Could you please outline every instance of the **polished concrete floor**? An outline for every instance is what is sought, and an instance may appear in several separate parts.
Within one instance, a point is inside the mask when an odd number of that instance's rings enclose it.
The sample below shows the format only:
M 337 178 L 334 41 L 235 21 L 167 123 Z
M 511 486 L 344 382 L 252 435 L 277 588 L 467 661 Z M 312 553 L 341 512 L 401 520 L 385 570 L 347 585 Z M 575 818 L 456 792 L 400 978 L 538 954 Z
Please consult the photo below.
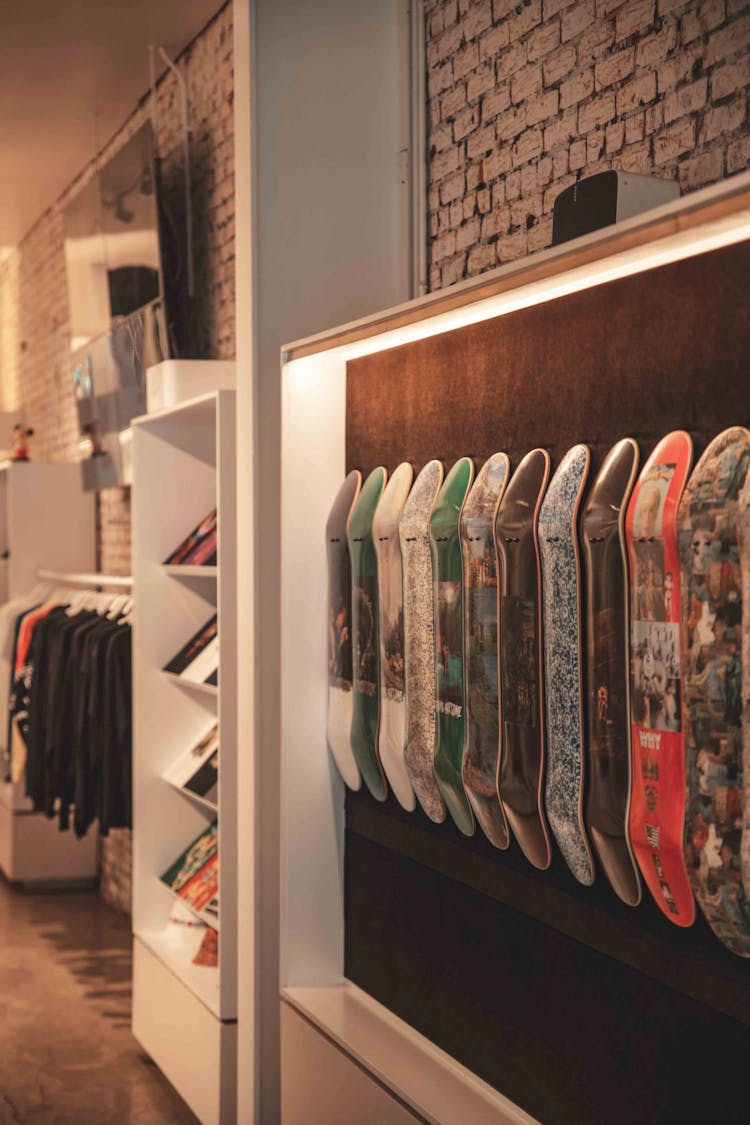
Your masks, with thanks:
M 128 922 L 108 908 L 96 893 L 29 894 L 14 890 L 0 876 L 0 1125 L 167 1125 L 198 1121 L 130 1034 L 131 975 L 131 940 Z

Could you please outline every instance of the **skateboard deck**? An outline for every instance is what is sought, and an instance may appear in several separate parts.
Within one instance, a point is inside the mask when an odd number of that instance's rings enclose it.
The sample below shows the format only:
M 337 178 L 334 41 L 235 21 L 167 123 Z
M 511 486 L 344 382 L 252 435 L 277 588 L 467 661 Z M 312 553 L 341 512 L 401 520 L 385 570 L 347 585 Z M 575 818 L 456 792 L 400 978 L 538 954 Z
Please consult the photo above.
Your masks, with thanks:
M 464 790 L 479 824 L 489 840 L 500 849 L 508 848 L 509 832 L 505 815 L 497 795 L 497 773 L 499 750 L 498 613 L 497 565 L 494 531 L 495 516 L 509 478 L 510 462 L 506 453 L 497 453 L 488 459 L 478 474 L 465 503 L 460 522 L 463 575 L 465 663 L 466 736 L 462 770 Z
M 578 543 L 578 517 L 589 474 L 590 452 L 586 444 L 578 444 L 565 454 L 552 479 L 541 507 L 539 519 L 539 543 L 542 567 L 542 586 L 546 736 L 545 808 L 552 832 L 570 870 L 579 882 L 588 886 L 594 882 L 595 869 L 583 818 L 584 768 L 584 717 L 582 594 L 581 564 Z
M 474 475 L 474 466 L 470 458 L 464 457 L 457 461 L 445 478 L 430 519 L 430 539 L 435 597 L 435 730 L 434 771 L 439 790 L 456 825 L 463 834 L 472 835 L 474 831 L 473 813 L 463 788 L 462 765 L 465 736 L 464 658 L 462 590 L 462 565 L 459 526 L 462 509 Z
M 541 671 L 541 576 L 537 537 L 539 512 L 549 476 L 550 458 L 544 449 L 534 449 L 525 456 L 514 473 L 498 510 L 495 525 L 500 597 L 499 620 L 501 688 L 500 693 L 500 714 L 502 737 L 497 783 L 499 796 L 512 831 L 530 863 L 540 869 L 547 869 L 551 860 L 549 837 L 542 806 L 542 791 L 544 760 L 544 722 Z
M 401 550 L 398 535 L 398 522 L 413 481 L 413 468 L 407 461 L 397 467 L 387 483 L 373 520 L 372 531 L 378 570 L 379 695 L 380 707 L 378 738 L 378 754 L 387 780 L 400 805 L 409 812 L 415 809 L 415 797 L 404 762 L 404 750 L 406 738 L 406 715 L 404 671 L 403 584 Z
M 385 468 L 379 467 L 371 472 L 364 483 L 350 517 L 347 535 L 352 565 L 352 627 L 353 695 L 351 734 L 351 748 L 365 783 L 372 796 L 381 802 L 387 798 L 387 786 L 377 751 L 377 739 L 379 715 L 378 654 L 377 564 L 372 535 L 372 522 L 386 483 L 387 474 Z
M 747 584 L 747 545 L 740 551 L 740 498 L 746 485 L 750 455 L 750 431 L 736 426 L 721 433 L 709 444 L 691 475 L 678 510 L 678 535 L 682 588 L 683 723 L 686 750 L 687 802 L 685 829 L 685 857 L 693 892 L 713 932 L 735 955 L 750 956 L 750 900 L 745 859 L 748 837 L 743 835 L 743 819 L 747 824 L 743 787 L 743 733 L 741 635 L 747 632 L 747 620 L 743 621 L 743 597 Z
M 440 823 L 445 819 L 446 809 L 434 776 L 435 713 L 434 596 L 429 530 L 431 514 L 443 481 L 444 470 L 440 460 L 431 460 L 420 472 L 405 503 L 399 522 L 399 538 L 402 556 L 404 603 L 405 676 L 407 731 L 404 759 L 410 781 L 422 809 L 433 822 Z
M 351 747 L 352 689 L 351 603 L 352 595 L 351 565 L 347 537 L 349 519 L 361 487 L 361 474 L 357 469 L 347 475 L 335 498 L 326 523 L 328 578 L 328 674 L 327 741 L 329 750 L 344 782 L 352 789 L 359 790 L 361 783 L 359 769 Z
M 630 576 L 631 704 L 632 783 L 629 828 L 631 844 L 643 878 L 659 908 L 675 925 L 689 927 L 695 919 L 695 905 L 683 855 L 683 836 L 685 809 L 685 750 L 681 716 L 680 619 L 680 576 L 676 520 L 677 510 L 692 464 L 692 439 L 683 431 L 674 431 L 659 442 L 640 473 L 627 510 L 626 527 Z
M 629 838 L 629 812 L 631 788 L 628 611 L 628 579 L 625 534 L 625 517 L 638 466 L 638 446 L 632 438 L 622 439 L 608 452 L 592 486 L 582 519 L 582 542 L 586 580 L 587 696 L 587 758 L 588 794 L 586 802 L 586 827 L 596 855 L 617 895 L 628 905 L 637 906 L 641 897 L 641 885 Z

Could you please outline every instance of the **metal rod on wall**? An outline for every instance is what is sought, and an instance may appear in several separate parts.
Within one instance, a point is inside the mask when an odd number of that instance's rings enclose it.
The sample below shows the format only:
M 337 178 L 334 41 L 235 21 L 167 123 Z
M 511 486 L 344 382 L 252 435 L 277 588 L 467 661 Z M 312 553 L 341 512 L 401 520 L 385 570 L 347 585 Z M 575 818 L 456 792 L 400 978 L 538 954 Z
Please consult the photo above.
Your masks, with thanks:
M 133 579 L 132 575 L 111 575 L 97 572 L 87 573 L 77 573 L 61 572 L 49 569 L 39 568 L 36 573 L 38 580 L 73 587 L 80 587 L 111 586 L 126 589 L 132 589 Z

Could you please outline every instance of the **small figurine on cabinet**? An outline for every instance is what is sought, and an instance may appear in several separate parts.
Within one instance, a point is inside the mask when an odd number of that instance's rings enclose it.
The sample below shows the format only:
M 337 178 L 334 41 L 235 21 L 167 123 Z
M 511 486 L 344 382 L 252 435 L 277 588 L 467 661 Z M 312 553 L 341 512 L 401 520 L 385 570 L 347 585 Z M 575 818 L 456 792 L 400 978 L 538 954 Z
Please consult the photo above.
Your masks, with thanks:
M 89 456 L 93 458 L 105 455 L 98 424 L 95 420 L 84 424 L 82 428 L 83 437 L 80 444 L 81 448 L 88 452 Z
M 17 462 L 29 462 L 28 439 L 34 435 L 34 430 L 22 424 L 16 424 L 13 429 L 12 436 L 12 445 L 11 460 Z

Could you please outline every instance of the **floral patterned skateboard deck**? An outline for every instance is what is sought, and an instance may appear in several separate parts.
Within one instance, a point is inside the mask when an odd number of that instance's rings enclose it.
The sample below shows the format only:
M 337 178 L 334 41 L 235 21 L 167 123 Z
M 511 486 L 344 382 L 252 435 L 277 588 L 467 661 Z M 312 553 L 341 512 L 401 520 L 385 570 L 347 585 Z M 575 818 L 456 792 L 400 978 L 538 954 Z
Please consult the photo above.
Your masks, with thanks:
M 351 515 L 347 533 L 352 569 L 352 641 L 353 663 L 353 700 L 351 734 L 351 747 L 365 783 L 372 796 L 381 801 L 386 799 L 387 787 L 377 751 L 377 740 L 379 712 L 377 564 L 372 536 L 372 522 L 386 483 L 387 471 L 380 467 L 373 470 L 366 479 Z
M 609 451 L 595 479 L 582 517 L 582 536 L 586 581 L 587 689 L 587 758 L 588 792 L 586 803 L 586 827 L 599 861 L 617 895 L 629 905 L 636 906 L 641 899 L 641 885 L 629 838 L 629 811 L 631 787 L 628 614 L 628 580 L 625 535 L 625 517 L 638 466 L 638 446 L 632 438 L 624 438 Z
M 496 453 L 483 465 L 466 500 L 460 522 L 463 576 L 465 662 L 466 738 L 462 770 L 463 785 L 476 817 L 486 836 L 497 848 L 506 849 L 509 843 L 509 832 L 505 815 L 497 795 L 497 774 L 499 754 L 498 611 L 497 564 L 494 531 L 495 516 L 507 484 L 510 466 L 508 454 Z
M 680 617 L 680 577 L 676 522 L 677 510 L 692 464 L 692 439 L 683 431 L 672 432 L 660 441 L 642 469 L 627 509 L 626 530 L 630 569 L 631 706 L 632 785 L 629 828 L 631 844 L 644 880 L 657 904 L 669 920 L 680 926 L 691 926 L 695 917 L 695 904 L 683 856 L 683 836 L 685 805 L 685 750 L 681 714 Z
M 351 789 L 358 790 L 361 784 L 359 769 L 351 747 L 352 691 L 352 655 L 351 632 L 352 586 L 351 567 L 347 536 L 348 523 L 361 487 L 361 475 L 357 469 L 347 475 L 338 492 L 331 508 L 326 525 L 327 562 L 328 566 L 328 679 L 327 742 L 329 750 L 344 781 Z
M 446 477 L 434 507 L 430 521 L 430 538 L 435 596 L 435 744 L 434 767 L 437 784 L 448 809 L 459 830 L 467 836 L 474 833 L 474 818 L 461 781 L 465 735 L 464 659 L 461 544 L 459 538 L 459 521 L 466 497 L 473 480 L 474 469 L 472 460 L 465 457 L 458 460 Z
M 404 750 L 406 738 L 405 667 L 403 615 L 404 611 L 401 551 L 398 535 L 399 519 L 413 481 L 413 468 L 405 461 L 398 466 L 387 483 L 373 520 L 372 531 L 378 570 L 379 694 L 380 709 L 378 739 L 378 755 L 388 782 L 401 806 L 411 812 L 415 807 L 415 797 L 404 762 Z
M 576 879 L 584 885 L 591 885 L 596 874 L 583 819 L 584 769 L 584 690 L 582 670 L 583 635 L 582 614 L 582 579 L 578 540 L 578 517 L 589 474 L 590 452 L 586 444 L 578 444 L 565 454 L 549 485 L 539 516 L 539 542 L 542 566 L 543 629 L 545 664 L 544 673 L 547 745 L 546 754 L 545 806 L 551 829 L 566 862 Z
M 678 510 L 678 535 L 682 588 L 683 721 L 688 789 L 685 829 L 685 856 L 693 892 L 712 930 L 729 949 L 741 956 L 750 956 L 750 906 L 747 855 L 748 841 L 743 783 L 748 747 L 743 748 L 742 634 L 747 632 L 747 621 L 743 621 L 743 596 L 747 591 L 748 554 L 740 539 L 741 498 L 747 485 L 750 456 L 750 431 L 737 427 L 723 431 L 709 444 L 690 477 Z
M 541 576 L 537 536 L 539 511 L 549 476 L 550 458 L 544 449 L 534 449 L 523 458 L 510 481 L 498 510 L 495 524 L 500 598 L 499 622 L 501 683 L 500 716 L 502 727 L 502 750 L 499 763 L 498 790 L 507 819 L 524 854 L 535 867 L 546 870 L 551 860 L 549 837 L 542 806 L 542 789 L 544 762 L 544 723 L 541 672 Z
M 405 679 L 407 732 L 404 756 L 407 773 L 420 805 L 431 820 L 439 824 L 445 820 L 446 809 L 434 776 L 435 716 L 434 595 L 429 531 L 431 514 L 443 481 L 444 470 L 440 460 L 431 460 L 419 473 L 403 509 L 399 522 L 399 536 L 402 558 L 404 601 Z

